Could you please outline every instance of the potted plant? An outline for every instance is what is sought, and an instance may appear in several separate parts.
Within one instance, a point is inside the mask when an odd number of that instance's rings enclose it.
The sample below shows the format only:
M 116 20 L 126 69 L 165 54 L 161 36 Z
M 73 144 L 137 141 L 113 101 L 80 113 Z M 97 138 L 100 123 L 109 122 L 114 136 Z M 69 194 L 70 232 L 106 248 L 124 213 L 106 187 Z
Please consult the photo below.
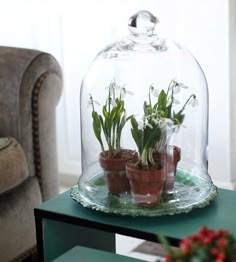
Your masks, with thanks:
M 142 121 L 137 122 L 135 116 L 131 116 L 131 132 L 138 149 L 138 158 L 131 161 L 127 162 L 126 167 L 126 172 L 130 182 L 132 196 L 134 201 L 137 205 L 144 206 L 154 206 L 159 203 L 165 179 L 166 173 L 164 169 L 165 165 L 161 160 L 155 160 L 153 157 L 153 153 L 155 149 L 156 144 L 160 141 L 161 135 L 161 127 L 158 121 L 155 116 L 144 114 Z
M 168 254 L 165 258 L 164 262 L 175 262 L 179 261 L 186 262 L 193 262 L 197 261 L 206 262 L 225 262 L 229 261 L 232 262 L 236 262 L 236 239 L 228 231 L 220 229 L 216 230 L 209 229 L 205 227 L 202 227 L 199 232 L 188 237 L 182 240 L 180 244 L 180 248 L 177 250 L 172 249 L 167 241 L 163 236 L 159 236 L 160 241 L 164 246 Z
M 183 123 L 185 116 L 184 112 L 187 105 L 195 106 L 198 102 L 195 94 L 191 94 L 181 108 L 181 109 L 176 112 L 174 110 L 174 105 L 177 105 L 181 103 L 174 96 L 181 91 L 181 89 L 189 88 L 182 83 L 180 83 L 173 79 L 170 83 L 166 92 L 163 88 L 160 92 L 151 85 L 149 88 L 148 103 L 146 100 L 144 103 L 144 111 L 146 116 L 153 115 L 160 122 L 161 126 L 161 136 L 155 147 L 154 154 L 154 158 L 158 159 L 162 159 L 166 164 L 166 168 L 167 176 L 166 181 L 164 187 L 164 191 L 167 191 L 173 189 L 174 184 L 177 165 L 181 158 L 181 149 L 176 146 L 170 146 L 169 141 L 173 133 L 174 132 L 178 132 L 180 128 Z M 155 103 L 152 103 L 152 96 L 156 97 Z
M 95 104 L 99 105 L 99 103 L 95 101 L 91 94 L 89 99 L 89 103 L 92 107 L 93 131 L 101 147 L 101 152 L 99 155 L 99 161 L 101 166 L 104 170 L 105 179 L 107 183 L 109 191 L 113 194 L 120 194 L 126 192 L 130 190 L 129 182 L 126 176 L 125 166 L 127 161 L 133 159 L 135 156 L 135 152 L 131 150 L 121 148 L 121 137 L 124 126 L 131 117 L 127 115 L 125 108 L 124 98 L 126 94 L 133 94 L 124 87 L 117 86 L 114 80 L 108 87 L 108 94 L 105 103 L 102 107 L 102 114 L 99 114 L 95 109 Z M 105 142 L 108 149 L 105 149 Z

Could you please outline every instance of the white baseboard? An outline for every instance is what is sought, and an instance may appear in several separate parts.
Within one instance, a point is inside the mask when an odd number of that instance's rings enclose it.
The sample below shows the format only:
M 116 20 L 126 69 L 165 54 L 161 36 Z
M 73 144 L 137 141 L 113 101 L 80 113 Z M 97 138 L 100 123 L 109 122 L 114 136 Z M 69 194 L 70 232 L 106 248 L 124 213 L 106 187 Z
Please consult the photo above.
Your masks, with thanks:
M 214 184 L 219 188 L 227 189 L 232 190 L 236 190 L 236 181 L 230 181 L 226 182 L 218 181 L 214 180 Z

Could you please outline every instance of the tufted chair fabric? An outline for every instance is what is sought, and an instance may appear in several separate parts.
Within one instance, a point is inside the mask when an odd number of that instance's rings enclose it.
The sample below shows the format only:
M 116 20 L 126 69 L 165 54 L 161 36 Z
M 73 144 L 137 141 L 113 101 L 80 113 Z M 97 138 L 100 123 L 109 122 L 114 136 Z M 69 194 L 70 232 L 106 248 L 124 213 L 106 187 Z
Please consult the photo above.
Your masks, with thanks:
M 42 202 L 54 196 L 58 193 L 58 179 L 56 145 L 56 128 L 55 124 L 56 118 L 56 106 L 60 98 L 62 86 L 62 75 L 60 67 L 56 60 L 49 54 L 34 50 L 17 48 L 13 48 L 0 46 L 0 138 L 3 138 L 0 142 L 0 259 L 1 262 L 13 261 L 20 261 L 33 251 L 36 243 L 33 212 L 33 208 Z M 11 143 L 4 146 L 5 141 L 11 141 Z

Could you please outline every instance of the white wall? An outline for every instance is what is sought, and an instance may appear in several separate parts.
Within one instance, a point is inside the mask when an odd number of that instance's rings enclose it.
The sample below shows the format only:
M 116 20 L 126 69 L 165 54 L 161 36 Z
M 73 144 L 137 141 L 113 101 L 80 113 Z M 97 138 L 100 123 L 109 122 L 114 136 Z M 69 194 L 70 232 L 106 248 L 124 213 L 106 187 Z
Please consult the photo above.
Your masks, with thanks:
M 80 167 L 79 90 L 82 77 L 93 58 L 104 46 L 128 34 L 127 21 L 131 15 L 141 9 L 147 9 L 157 16 L 161 22 L 158 28 L 161 35 L 167 36 L 189 49 L 202 66 L 208 81 L 210 102 L 209 111 L 209 172 L 216 184 L 226 187 L 231 188 L 236 177 L 236 139 L 233 132 L 236 128 L 236 106 L 234 102 L 235 93 L 234 86 L 236 82 L 234 71 L 236 60 L 236 42 L 235 38 L 236 24 L 236 9 L 234 0 L 150 0 L 146 1 L 140 0 L 102 0 L 98 1 L 94 0 L 78 1 L 74 0 L 46 0 L 42 1 L 36 0 L 8 1 L 0 0 L 1 7 L 0 26 L 0 44 L 4 45 L 17 46 L 40 49 L 51 53 L 57 58 L 64 71 L 64 89 L 58 112 L 58 130 L 59 166 L 61 174 L 67 174 L 64 178 L 68 180 L 68 174 L 74 176 L 73 183 L 79 179 Z

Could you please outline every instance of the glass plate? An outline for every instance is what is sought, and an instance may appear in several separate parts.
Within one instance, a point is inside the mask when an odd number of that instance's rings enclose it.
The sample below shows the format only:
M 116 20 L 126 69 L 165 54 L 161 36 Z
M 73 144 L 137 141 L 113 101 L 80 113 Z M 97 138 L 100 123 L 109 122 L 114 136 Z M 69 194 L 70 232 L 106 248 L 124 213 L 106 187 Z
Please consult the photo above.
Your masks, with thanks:
M 171 215 L 190 212 L 194 208 L 201 208 L 207 206 L 217 195 L 217 187 L 212 182 L 208 182 L 198 177 L 191 175 L 185 171 L 177 169 L 175 185 L 172 192 L 162 193 L 161 201 L 156 207 L 141 207 L 134 204 L 132 198 L 131 194 L 124 194 L 120 196 L 115 196 L 108 192 L 106 184 L 103 177 L 103 173 L 98 174 L 95 178 L 91 179 L 85 183 L 85 187 L 90 190 L 83 190 L 76 185 L 71 188 L 71 198 L 84 206 L 95 210 L 113 214 L 135 216 L 146 216 L 150 217 L 166 215 Z

